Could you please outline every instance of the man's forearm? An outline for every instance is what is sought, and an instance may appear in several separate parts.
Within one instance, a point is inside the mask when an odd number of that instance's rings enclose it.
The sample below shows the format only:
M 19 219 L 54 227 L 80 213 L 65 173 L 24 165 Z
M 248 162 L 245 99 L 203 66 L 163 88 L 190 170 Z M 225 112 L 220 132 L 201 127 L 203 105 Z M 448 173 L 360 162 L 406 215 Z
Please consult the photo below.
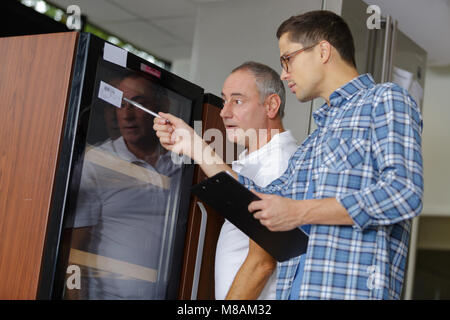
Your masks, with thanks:
M 244 266 L 244 264 L 236 276 L 236 277 L 225 299 L 228 300 L 256 300 L 259 296 L 264 288 L 273 271 L 269 271 L 270 269 L 262 267 L 262 269 L 259 269 L 254 266 L 249 264 L 249 265 Z
M 302 221 L 301 225 L 314 224 L 341 225 L 353 225 L 354 223 L 346 209 L 334 198 L 327 198 L 323 199 L 299 200 L 300 207 L 299 211 L 304 212 L 302 215 Z
M 237 173 L 233 171 L 231 167 L 225 163 L 221 157 L 217 155 L 217 154 L 207 143 L 202 140 L 201 143 L 200 153 L 194 151 L 195 156 L 194 159 L 200 166 L 204 173 L 209 177 L 213 176 L 218 173 L 222 171 L 227 171 L 232 174 L 235 179 L 239 179 Z
M 276 268 L 276 261 L 263 249 L 250 239 L 249 242 L 249 251 L 246 259 L 237 273 L 225 299 L 230 300 L 254 300 L 258 298 L 265 286 L 268 280 Z
M 255 218 L 259 220 L 265 226 L 271 231 L 288 231 L 303 225 L 317 224 L 328 225 L 353 225 L 354 222 L 344 207 L 334 198 L 303 200 L 296 200 L 271 194 L 266 194 L 255 192 L 261 199 L 254 201 L 249 205 L 248 210 L 253 213 Z

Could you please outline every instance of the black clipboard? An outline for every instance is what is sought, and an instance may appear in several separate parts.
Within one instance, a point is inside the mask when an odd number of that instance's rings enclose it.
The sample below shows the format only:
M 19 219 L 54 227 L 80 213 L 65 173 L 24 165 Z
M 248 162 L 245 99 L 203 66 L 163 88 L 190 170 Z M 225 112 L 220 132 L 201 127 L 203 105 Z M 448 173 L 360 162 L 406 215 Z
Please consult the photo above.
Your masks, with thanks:
M 246 188 L 230 175 L 223 171 L 196 185 L 192 186 L 191 191 L 201 200 L 210 206 L 233 224 L 253 240 L 270 254 L 278 261 L 281 262 L 300 255 L 306 252 L 308 241 L 308 236 L 298 228 L 289 231 L 279 232 L 273 232 L 269 230 L 253 217 L 253 214 L 248 211 L 248 205 L 253 201 L 261 199 Z

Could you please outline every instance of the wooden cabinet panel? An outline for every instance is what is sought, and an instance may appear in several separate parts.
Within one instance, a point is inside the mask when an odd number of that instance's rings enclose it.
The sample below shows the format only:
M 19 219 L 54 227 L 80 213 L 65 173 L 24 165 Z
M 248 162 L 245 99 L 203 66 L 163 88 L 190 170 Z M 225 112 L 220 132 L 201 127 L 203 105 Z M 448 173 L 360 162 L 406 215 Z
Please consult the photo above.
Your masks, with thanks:
M 224 218 L 204 203 L 207 214 L 207 221 L 204 240 L 197 295 L 196 299 L 215 299 L 214 282 L 215 254 L 218 239 L 221 227 L 224 221 Z M 180 285 L 179 296 L 180 299 L 191 299 L 191 293 L 193 285 L 193 276 L 195 268 L 199 235 L 201 222 L 201 213 L 197 204 L 198 198 L 192 195 L 191 200 L 190 214 L 187 229 L 184 259 L 184 266 Z M 203 134 L 207 129 L 214 128 L 220 130 L 222 133 L 224 150 L 223 154 L 226 154 L 226 148 L 234 148 L 232 153 L 236 159 L 235 145 L 226 141 L 226 134 L 224 125 L 220 116 L 222 105 L 221 99 L 208 93 L 205 97 L 203 108 L 202 127 Z M 194 185 L 206 178 L 201 169 L 197 167 L 194 176 Z
M 49 211 L 61 137 L 69 91 L 74 54 L 78 33 L 59 33 L 43 35 L 5 38 L 0 38 L 0 55 L 2 59 L 0 66 L 0 246 L 0 299 L 34 299 L 36 296 Z

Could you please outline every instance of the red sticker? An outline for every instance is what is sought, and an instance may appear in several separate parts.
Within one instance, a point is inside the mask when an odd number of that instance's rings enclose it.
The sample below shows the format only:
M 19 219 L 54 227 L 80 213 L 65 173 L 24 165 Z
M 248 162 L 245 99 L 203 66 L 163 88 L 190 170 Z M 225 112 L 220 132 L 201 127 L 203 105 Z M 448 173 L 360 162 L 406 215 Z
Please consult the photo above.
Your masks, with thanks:
M 150 74 L 158 78 L 162 77 L 161 76 L 161 71 L 155 69 L 142 63 L 141 64 L 140 69 L 145 72 Z

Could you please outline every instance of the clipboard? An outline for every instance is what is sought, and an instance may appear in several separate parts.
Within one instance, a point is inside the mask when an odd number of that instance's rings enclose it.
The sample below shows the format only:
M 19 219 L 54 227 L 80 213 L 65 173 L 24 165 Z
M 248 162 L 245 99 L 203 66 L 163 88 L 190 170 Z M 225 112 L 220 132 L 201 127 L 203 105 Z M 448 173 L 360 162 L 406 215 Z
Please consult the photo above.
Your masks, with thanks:
M 309 237 L 304 232 L 298 228 L 289 231 L 279 232 L 273 232 L 269 230 L 253 217 L 253 214 L 248 211 L 248 205 L 253 201 L 261 199 L 246 188 L 230 175 L 223 171 L 191 187 L 191 191 L 201 200 L 210 206 L 253 240 L 264 249 L 278 261 L 281 262 L 300 255 L 306 252 Z

